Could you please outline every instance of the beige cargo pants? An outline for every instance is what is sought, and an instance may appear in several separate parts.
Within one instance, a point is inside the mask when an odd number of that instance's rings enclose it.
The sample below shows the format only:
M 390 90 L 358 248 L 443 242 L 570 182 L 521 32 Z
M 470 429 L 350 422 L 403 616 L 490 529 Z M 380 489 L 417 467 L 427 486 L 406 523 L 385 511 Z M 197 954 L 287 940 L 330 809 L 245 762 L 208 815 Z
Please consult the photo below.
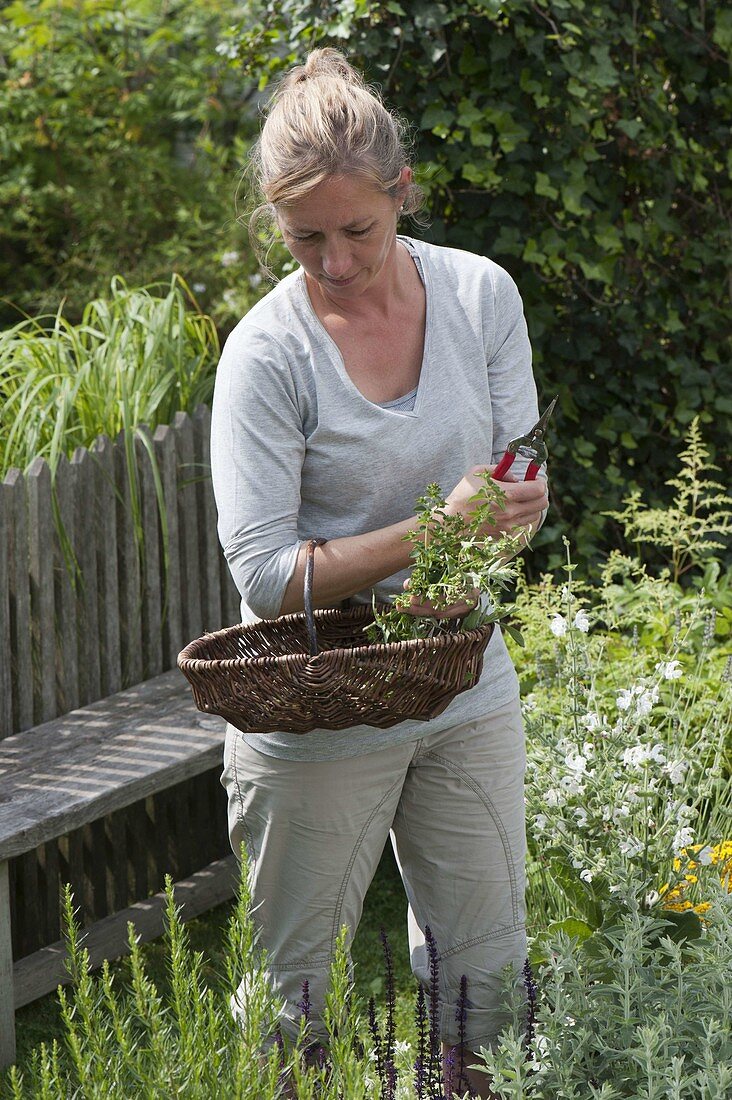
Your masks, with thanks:
M 422 983 L 430 981 L 423 931 L 429 925 L 439 953 L 442 1042 L 458 1043 L 456 1008 L 462 974 L 466 976 L 469 1002 L 466 1040 L 472 1049 L 491 1044 L 506 1020 L 500 1009 L 501 970 L 511 962 L 520 971 L 526 955 L 524 892 L 525 882 L 524 734 L 518 699 L 480 719 L 389 748 L 346 759 L 308 762 L 275 759 L 250 748 L 237 730 L 229 726 L 222 783 L 227 790 L 230 837 L 235 853 L 244 841 L 249 854 L 255 918 L 261 928 L 261 943 L 268 951 L 272 984 L 287 1004 L 281 1022 L 283 1034 L 297 1034 L 304 979 L 309 982 L 314 1034 L 323 1036 L 320 1014 L 336 937 L 344 923 L 353 937 L 361 916 L 363 900 L 390 834 L 409 903 L 408 920 L 412 970 Z M 240 1011 L 246 1011 L 244 987 L 239 990 Z

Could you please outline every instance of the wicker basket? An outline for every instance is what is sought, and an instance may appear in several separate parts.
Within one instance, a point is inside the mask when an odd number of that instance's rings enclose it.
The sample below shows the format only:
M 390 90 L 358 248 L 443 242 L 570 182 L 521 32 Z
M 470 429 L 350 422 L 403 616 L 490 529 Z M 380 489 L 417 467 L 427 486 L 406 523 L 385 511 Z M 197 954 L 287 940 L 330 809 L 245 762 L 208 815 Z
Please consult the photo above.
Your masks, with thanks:
M 233 627 L 207 634 L 186 646 L 178 656 L 178 666 L 191 684 L 197 709 L 219 715 L 245 733 L 291 732 L 306 733 L 317 728 L 341 730 L 360 724 L 386 728 L 408 719 L 429 720 L 442 712 L 456 695 L 478 682 L 483 662 L 483 653 L 493 631 L 493 623 L 472 630 L 389 644 L 368 644 L 363 629 L 374 620 L 371 606 L 312 611 L 312 581 L 314 548 L 324 540 L 310 541 L 305 578 L 305 612 Z

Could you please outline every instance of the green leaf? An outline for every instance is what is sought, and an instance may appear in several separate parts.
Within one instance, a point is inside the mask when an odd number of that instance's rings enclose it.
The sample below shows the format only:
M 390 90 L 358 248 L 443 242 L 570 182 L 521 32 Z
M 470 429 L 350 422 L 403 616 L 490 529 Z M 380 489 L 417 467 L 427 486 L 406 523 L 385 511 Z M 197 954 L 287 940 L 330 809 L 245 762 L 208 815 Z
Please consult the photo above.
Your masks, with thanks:
M 538 195 L 545 196 L 556 200 L 559 196 L 559 190 L 551 184 L 550 177 L 544 172 L 536 172 L 534 191 Z
M 519 647 L 524 648 L 525 646 L 525 641 L 520 631 L 509 623 L 503 622 L 501 625 L 502 630 L 508 634 Z

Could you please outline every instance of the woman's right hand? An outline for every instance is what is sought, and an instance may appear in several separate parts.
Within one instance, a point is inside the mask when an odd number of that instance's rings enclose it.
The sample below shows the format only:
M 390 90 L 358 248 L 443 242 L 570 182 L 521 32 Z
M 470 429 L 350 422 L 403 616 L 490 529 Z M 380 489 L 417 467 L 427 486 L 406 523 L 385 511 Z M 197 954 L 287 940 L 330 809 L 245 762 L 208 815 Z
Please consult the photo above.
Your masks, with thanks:
M 493 523 L 482 528 L 481 533 L 487 537 L 499 537 L 504 533 L 513 534 L 522 529 L 529 533 L 538 529 L 542 513 L 548 506 L 548 491 L 545 477 L 529 481 L 518 481 L 513 475 L 509 474 L 499 483 L 507 496 L 503 508 L 496 506 Z M 447 496 L 444 512 L 449 515 L 461 514 L 468 521 L 477 504 L 470 500 L 482 491 L 484 485 L 482 473 L 492 473 L 497 466 L 473 466 Z

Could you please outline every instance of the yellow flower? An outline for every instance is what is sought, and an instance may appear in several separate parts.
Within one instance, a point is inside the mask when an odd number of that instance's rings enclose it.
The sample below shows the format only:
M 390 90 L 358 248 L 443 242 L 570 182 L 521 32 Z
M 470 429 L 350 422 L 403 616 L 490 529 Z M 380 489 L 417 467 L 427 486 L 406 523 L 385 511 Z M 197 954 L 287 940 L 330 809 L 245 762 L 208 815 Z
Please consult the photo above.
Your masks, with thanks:
M 669 882 L 660 887 L 661 907 L 668 911 L 684 912 L 692 908 L 699 916 L 709 909 L 710 903 L 702 902 L 695 905 L 685 894 L 690 884 L 697 884 L 699 880 L 698 875 L 688 872 L 706 865 L 714 866 L 719 875 L 721 884 L 732 894 L 732 840 L 726 840 L 710 848 L 701 844 L 685 849 L 682 854 L 685 860 L 687 872 L 682 880 L 678 882 L 671 888 Z M 701 864 L 691 857 L 706 849 L 709 854 L 707 860 Z M 683 863 L 681 858 L 674 858 L 673 869 L 677 872 L 681 872 Z

